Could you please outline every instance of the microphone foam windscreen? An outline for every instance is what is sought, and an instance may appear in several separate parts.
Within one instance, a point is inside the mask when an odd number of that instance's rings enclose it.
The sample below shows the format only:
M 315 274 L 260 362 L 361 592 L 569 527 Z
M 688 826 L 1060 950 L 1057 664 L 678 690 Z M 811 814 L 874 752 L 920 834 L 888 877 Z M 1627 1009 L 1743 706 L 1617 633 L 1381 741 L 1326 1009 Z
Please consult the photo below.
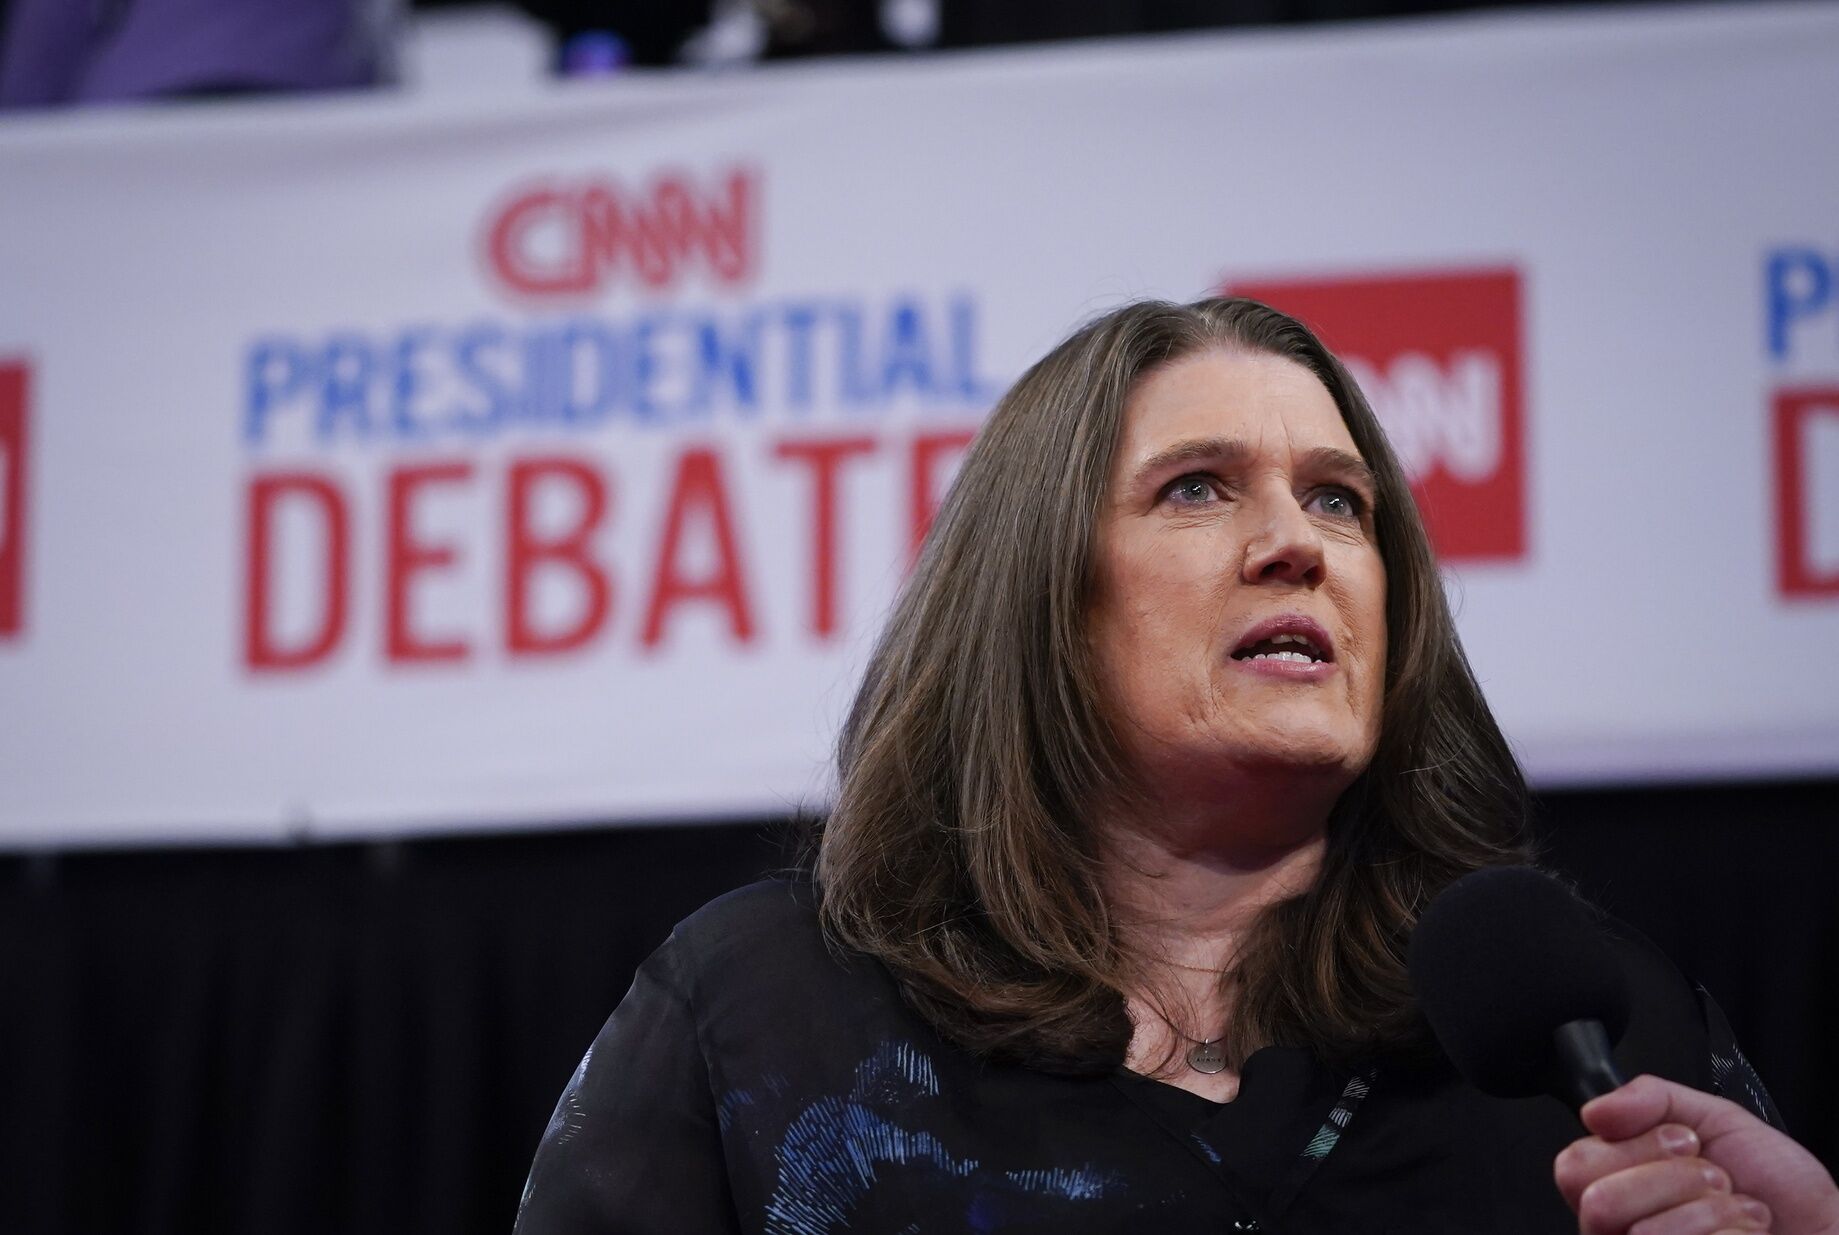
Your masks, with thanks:
M 1473 872 L 1443 890 L 1424 913 L 1410 941 L 1408 959 L 1411 980 L 1423 1012 L 1446 1054 L 1465 1078 L 1479 1090 L 1502 1097 L 1526 1097 L 1545 1092 L 1554 1058 L 1553 1032 L 1568 1022 L 1586 1019 L 1602 1021 L 1613 1044 L 1627 1027 L 1628 998 L 1619 962 L 1589 908 L 1553 879 L 1529 867 L 1498 867 Z

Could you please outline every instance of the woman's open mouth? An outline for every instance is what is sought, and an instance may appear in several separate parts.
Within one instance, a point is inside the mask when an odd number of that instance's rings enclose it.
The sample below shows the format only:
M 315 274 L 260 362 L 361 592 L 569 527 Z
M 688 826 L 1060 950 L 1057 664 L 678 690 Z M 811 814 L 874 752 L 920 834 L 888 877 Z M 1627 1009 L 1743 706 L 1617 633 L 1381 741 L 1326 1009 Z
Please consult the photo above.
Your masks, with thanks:
M 1319 624 L 1301 615 L 1290 614 L 1260 622 L 1247 631 L 1230 657 L 1234 662 L 1250 671 L 1289 680 L 1308 681 L 1324 678 L 1335 672 L 1332 640 Z

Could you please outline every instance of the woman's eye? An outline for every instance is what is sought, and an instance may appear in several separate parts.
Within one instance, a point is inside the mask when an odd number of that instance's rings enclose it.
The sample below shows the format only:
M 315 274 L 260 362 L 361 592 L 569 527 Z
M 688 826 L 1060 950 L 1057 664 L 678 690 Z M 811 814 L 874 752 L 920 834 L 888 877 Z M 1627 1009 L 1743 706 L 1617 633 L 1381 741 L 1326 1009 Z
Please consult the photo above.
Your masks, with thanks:
M 1210 501 L 1218 496 L 1216 488 L 1210 477 L 1196 474 L 1181 477 L 1172 482 L 1165 491 L 1165 495 L 1179 504 L 1198 504 Z
M 1364 500 L 1357 494 L 1344 488 L 1329 488 L 1318 493 L 1316 500 L 1321 502 L 1326 512 L 1339 518 L 1358 519 L 1364 508 Z

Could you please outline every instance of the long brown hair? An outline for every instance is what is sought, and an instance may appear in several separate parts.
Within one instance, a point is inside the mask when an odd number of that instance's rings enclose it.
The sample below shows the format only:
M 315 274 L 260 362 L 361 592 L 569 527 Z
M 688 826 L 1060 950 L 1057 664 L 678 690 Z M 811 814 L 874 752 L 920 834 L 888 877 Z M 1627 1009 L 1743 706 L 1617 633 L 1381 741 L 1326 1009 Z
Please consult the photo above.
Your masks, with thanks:
M 1101 891 L 1099 843 L 1080 807 L 1124 790 L 1129 782 L 1102 709 L 1086 632 L 1094 537 L 1127 397 L 1149 370 L 1207 348 L 1249 350 L 1292 359 L 1326 385 L 1379 486 L 1375 531 L 1387 575 L 1387 673 L 1376 756 L 1331 810 L 1323 866 L 1310 889 L 1265 910 L 1237 954 L 1225 1044 L 1234 1067 L 1264 1044 L 1301 1045 L 1330 1060 L 1416 1039 L 1420 1031 L 1404 970 L 1404 945 L 1418 914 L 1438 889 L 1473 868 L 1524 860 L 1528 800 L 1521 772 L 1485 703 L 1461 649 L 1425 532 L 1394 453 L 1349 372 L 1302 323 L 1254 300 L 1227 297 L 1189 305 L 1137 302 L 1090 322 L 1029 369 L 1003 397 L 966 458 L 871 660 L 838 744 L 839 796 L 819 835 L 815 872 L 822 923 L 833 943 L 878 957 L 895 976 L 907 1001 L 949 1039 L 977 1054 L 1067 1073 L 1106 1072 L 1120 1065 L 1132 1033 L 1122 989 L 1132 967 Z

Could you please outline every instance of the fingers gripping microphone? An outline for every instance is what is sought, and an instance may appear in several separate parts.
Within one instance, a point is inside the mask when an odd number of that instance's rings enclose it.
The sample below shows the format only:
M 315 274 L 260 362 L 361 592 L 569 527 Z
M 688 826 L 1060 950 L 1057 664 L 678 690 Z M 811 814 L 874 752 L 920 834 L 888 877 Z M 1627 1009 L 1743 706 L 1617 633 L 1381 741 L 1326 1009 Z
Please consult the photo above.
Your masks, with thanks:
M 1410 941 L 1408 962 L 1412 984 L 1435 1036 L 1460 1073 L 1478 1090 L 1511 1099 L 1551 1092 L 1575 1109 L 1625 1082 L 1610 1052 L 1628 1024 L 1628 997 L 1618 959 L 1593 919 L 1593 911 L 1554 880 L 1526 866 L 1474 871 L 1439 893 L 1422 917 Z

